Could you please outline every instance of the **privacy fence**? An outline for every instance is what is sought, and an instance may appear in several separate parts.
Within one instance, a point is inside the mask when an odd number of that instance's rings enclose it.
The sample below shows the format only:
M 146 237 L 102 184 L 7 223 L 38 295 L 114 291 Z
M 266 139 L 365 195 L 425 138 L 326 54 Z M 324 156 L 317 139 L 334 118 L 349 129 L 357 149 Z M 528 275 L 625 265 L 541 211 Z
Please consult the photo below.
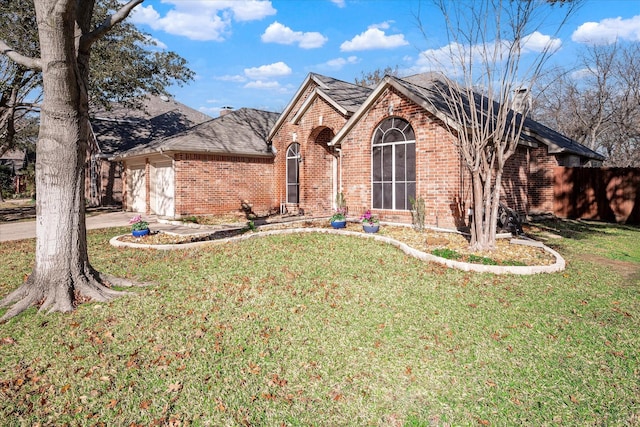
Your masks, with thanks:
M 568 218 L 596 219 L 604 221 L 631 224 L 640 224 L 640 168 L 587 168 L 555 167 L 554 172 L 554 214 L 559 217 Z

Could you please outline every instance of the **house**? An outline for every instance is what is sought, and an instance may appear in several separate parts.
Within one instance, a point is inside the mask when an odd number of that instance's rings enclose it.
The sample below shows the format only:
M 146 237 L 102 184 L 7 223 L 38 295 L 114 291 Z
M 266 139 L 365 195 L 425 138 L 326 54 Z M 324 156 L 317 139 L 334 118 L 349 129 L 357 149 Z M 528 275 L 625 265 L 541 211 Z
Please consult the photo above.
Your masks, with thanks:
M 439 81 L 431 75 L 418 75 L 402 78 L 387 76 L 374 88 L 367 88 L 312 73 L 306 78 L 270 132 L 268 139 L 277 155 L 274 162 L 275 202 L 283 204 L 289 212 L 299 210 L 312 215 L 330 215 L 337 192 L 345 195 L 350 213 L 357 215 L 370 208 L 385 221 L 411 222 L 411 199 L 422 196 L 426 203 L 426 222 L 430 225 L 454 228 L 465 224 L 470 207 L 470 178 L 457 150 L 454 136 L 442 120 L 454 120 L 432 86 Z M 523 215 L 536 211 L 553 212 L 553 165 L 583 165 L 591 161 L 601 161 L 603 157 L 583 146 L 528 118 L 516 153 L 506 164 L 502 190 L 505 203 Z
M 27 165 L 27 154 L 24 150 L 16 149 L 12 149 L 7 151 L 0 156 L 0 166 L 4 166 L 8 168 L 12 178 L 13 178 L 13 190 L 15 194 L 23 193 L 26 189 L 26 181 L 24 177 L 24 170 Z
M 87 157 L 85 189 L 87 203 L 92 206 L 119 205 L 123 203 L 123 163 L 112 160 L 117 154 L 147 143 L 153 140 L 177 134 L 195 125 L 212 119 L 211 117 L 164 96 L 154 96 L 148 95 L 141 100 L 141 106 L 137 108 L 114 103 L 110 108 L 91 112 L 90 127 L 89 155 Z
M 234 111 L 226 110 L 218 117 L 166 135 L 155 130 L 152 123 L 144 130 L 148 142 L 138 143 L 114 157 L 123 164 L 124 209 L 172 218 L 240 211 L 241 201 L 248 200 L 258 214 L 276 211 L 318 216 L 330 216 L 337 193 L 344 193 L 351 216 L 356 216 L 369 209 L 385 221 L 411 222 L 411 200 L 420 196 L 426 201 L 426 221 L 428 225 L 455 228 L 467 225 L 471 206 L 471 180 L 459 154 L 450 123 L 456 121 L 433 85 L 443 83 L 429 73 L 401 78 L 387 76 L 374 87 L 363 87 L 311 72 L 305 79 L 281 114 L 246 108 Z M 520 213 L 553 212 L 553 169 L 557 166 L 579 166 L 602 161 L 602 156 L 529 118 L 525 118 L 523 133 L 517 150 L 505 166 L 502 190 L 503 202 Z M 130 132 L 138 130 L 132 123 Z
M 127 210 L 172 218 L 179 218 L 192 215 L 221 214 L 239 210 L 243 200 L 250 201 L 255 212 L 268 212 L 272 206 L 273 172 L 274 154 L 267 142 L 267 135 L 279 116 L 275 113 L 255 109 L 243 108 L 233 111 L 227 108 L 220 117 L 203 122 L 167 136 L 159 137 L 119 153 L 115 158 L 123 163 L 124 172 L 123 177 L 124 189 L 123 206 Z

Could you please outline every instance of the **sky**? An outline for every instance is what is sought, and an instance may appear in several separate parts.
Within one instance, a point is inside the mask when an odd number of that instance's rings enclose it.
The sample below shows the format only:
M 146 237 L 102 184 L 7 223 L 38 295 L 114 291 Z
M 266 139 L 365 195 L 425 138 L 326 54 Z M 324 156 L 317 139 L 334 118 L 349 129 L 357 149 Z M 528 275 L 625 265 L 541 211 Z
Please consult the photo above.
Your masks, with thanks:
M 426 58 L 439 58 L 449 44 L 445 31 L 443 16 L 430 0 L 146 0 L 134 10 L 129 19 L 154 40 L 159 48 L 175 52 L 187 60 L 189 68 L 195 72 L 196 78 L 182 87 L 171 87 L 170 91 L 177 101 L 216 118 L 223 107 L 248 107 L 280 112 L 285 108 L 310 72 L 321 74 L 350 82 L 374 70 L 390 67 L 403 76 L 434 70 L 434 65 Z M 587 0 L 559 33 L 555 32 L 558 16 L 557 9 L 545 11 L 547 19 L 528 39 L 528 53 L 533 56 L 543 44 L 552 43 L 555 51 L 549 63 L 572 68 L 577 66 L 580 49 L 591 44 L 605 45 L 616 42 L 640 42 L 640 0 Z

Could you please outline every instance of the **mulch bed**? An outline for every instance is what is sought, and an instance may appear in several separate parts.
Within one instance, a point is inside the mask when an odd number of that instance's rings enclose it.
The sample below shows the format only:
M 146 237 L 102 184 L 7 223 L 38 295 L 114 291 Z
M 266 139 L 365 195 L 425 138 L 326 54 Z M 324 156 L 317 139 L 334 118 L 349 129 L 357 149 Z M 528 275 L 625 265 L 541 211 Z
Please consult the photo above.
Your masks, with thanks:
M 410 227 L 381 225 L 379 234 L 402 242 L 417 250 L 460 261 L 483 264 L 504 265 L 524 265 L 528 266 L 545 265 L 550 265 L 555 262 L 555 258 L 541 248 L 527 245 L 511 244 L 509 239 L 498 239 L 496 250 L 486 252 L 473 252 L 469 250 L 469 242 L 463 234 L 436 231 L 428 229 L 422 232 L 417 231 Z M 182 244 L 206 241 L 212 241 L 239 236 L 245 233 L 259 231 L 251 231 L 244 229 L 214 231 L 196 235 L 185 236 L 162 233 L 155 233 L 139 238 L 128 235 L 120 236 L 118 240 L 126 242 L 153 245 L 161 245 Z M 285 223 L 272 225 L 265 229 L 271 230 L 275 229 L 312 227 L 317 228 L 331 228 L 327 221 L 300 221 L 293 223 Z M 363 232 L 361 223 L 347 223 L 346 231 Z

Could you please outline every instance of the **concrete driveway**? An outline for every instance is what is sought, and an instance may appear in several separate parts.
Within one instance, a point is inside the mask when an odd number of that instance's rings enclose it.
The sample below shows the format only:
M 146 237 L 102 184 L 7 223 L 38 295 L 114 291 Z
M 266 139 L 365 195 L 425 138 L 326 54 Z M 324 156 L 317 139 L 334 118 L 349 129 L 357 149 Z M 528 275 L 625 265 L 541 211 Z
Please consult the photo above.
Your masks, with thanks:
M 36 221 L 15 221 L 0 223 L 0 241 L 8 241 L 35 238 L 36 232 Z M 128 222 L 136 213 L 120 211 L 114 212 L 102 213 L 85 217 L 87 229 L 94 229 L 115 227 L 128 226 Z M 144 219 L 148 221 L 152 230 L 156 230 L 178 234 L 195 234 L 199 231 L 193 228 L 182 225 L 160 222 L 155 215 L 142 215 Z

